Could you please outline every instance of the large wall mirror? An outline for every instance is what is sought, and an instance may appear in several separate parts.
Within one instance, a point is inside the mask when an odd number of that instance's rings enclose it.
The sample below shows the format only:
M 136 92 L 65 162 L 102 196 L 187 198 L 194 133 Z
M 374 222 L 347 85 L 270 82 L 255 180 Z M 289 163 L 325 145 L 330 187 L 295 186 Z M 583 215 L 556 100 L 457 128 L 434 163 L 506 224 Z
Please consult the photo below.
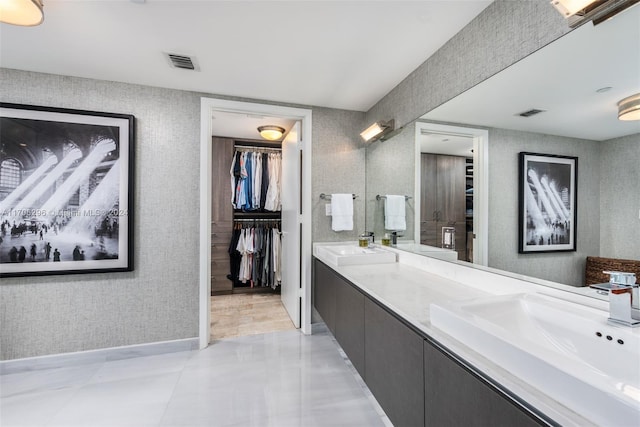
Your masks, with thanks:
M 384 205 L 376 195 L 401 194 L 408 196 L 406 208 L 407 227 L 401 231 L 400 248 L 421 250 L 419 245 L 432 230 L 423 223 L 443 219 L 455 229 L 455 245 L 458 262 L 471 262 L 510 273 L 573 286 L 583 286 L 586 256 L 631 259 L 640 258 L 640 121 L 618 120 L 618 101 L 640 91 L 640 6 L 636 6 L 596 26 L 589 22 L 407 125 L 391 139 L 375 142 L 367 147 L 367 229 L 374 230 L 377 236 L 385 233 Z M 519 152 L 530 152 L 578 158 L 576 250 L 571 252 L 531 253 L 520 254 L 518 250 Z M 463 201 L 455 220 L 443 216 L 443 209 L 434 208 L 424 187 L 433 185 L 425 176 L 425 162 L 437 163 L 440 155 L 442 166 L 431 166 L 431 170 L 445 171 L 450 167 L 458 171 L 460 182 L 446 181 L 447 189 L 432 188 L 431 195 L 463 191 Z M 455 166 L 445 166 L 455 157 L 460 159 Z M 442 232 L 435 233 L 442 244 Z M 426 252 L 428 256 L 442 254 Z

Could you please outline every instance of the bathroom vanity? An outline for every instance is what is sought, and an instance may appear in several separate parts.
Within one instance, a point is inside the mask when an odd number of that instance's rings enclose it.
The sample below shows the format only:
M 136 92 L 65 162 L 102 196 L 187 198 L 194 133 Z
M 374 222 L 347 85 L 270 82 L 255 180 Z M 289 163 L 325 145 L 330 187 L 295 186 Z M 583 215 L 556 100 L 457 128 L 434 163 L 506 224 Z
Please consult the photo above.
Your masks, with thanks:
M 399 426 L 445 425 L 458 426 L 483 425 L 637 425 L 640 420 L 640 367 L 637 363 L 640 332 L 606 325 L 608 301 L 570 291 L 562 286 L 548 287 L 453 263 L 387 248 L 377 248 L 395 253 L 398 262 L 347 264 L 339 265 L 325 254 L 330 243 L 316 243 L 314 247 L 314 306 L 394 425 Z M 566 339 L 572 327 L 561 328 L 560 336 L 554 338 L 555 330 L 541 331 L 554 339 L 583 343 L 583 350 L 625 368 L 618 372 L 592 366 L 592 362 L 561 348 L 558 353 L 542 339 L 526 337 L 565 314 L 575 324 L 584 323 L 585 335 L 579 340 Z M 608 373 L 613 381 L 597 383 Z M 543 321 L 526 319 L 538 315 Z M 540 314 L 536 310 L 552 310 Z

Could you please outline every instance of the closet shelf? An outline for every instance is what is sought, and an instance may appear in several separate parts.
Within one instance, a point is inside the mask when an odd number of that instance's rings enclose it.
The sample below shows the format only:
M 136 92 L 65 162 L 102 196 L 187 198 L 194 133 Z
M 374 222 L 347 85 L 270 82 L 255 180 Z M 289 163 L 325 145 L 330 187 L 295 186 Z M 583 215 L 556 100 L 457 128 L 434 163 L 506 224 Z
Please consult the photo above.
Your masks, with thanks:
M 281 211 L 273 212 L 262 212 L 240 211 L 234 211 L 234 218 L 251 219 L 281 219 Z

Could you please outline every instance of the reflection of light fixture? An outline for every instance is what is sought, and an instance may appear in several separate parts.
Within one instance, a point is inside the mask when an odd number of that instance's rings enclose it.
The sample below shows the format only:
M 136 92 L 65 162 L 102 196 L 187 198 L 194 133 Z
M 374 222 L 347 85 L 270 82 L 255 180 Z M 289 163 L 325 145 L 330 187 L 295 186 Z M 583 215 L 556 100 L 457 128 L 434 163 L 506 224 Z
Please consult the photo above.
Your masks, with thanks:
M 278 140 L 284 135 L 285 129 L 279 126 L 271 125 L 267 125 L 265 126 L 261 126 L 257 128 L 261 136 L 265 139 L 273 141 Z
M 16 25 L 25 26 L 33 26 L 41 24 L 44 20 L 42 0 L 0 0 L 0 22 Z
M 596 25 L 611 18 L 615 15 L 639 2 L 640 0 L 551 0 L 550 2 L 568 21 L 570 27 L 574 28 L 584 23 L 591 21 Z
M 574 15 L 583 10 L 592 3 L 595 3 L 595 0 L 552 0 L 551 2 L 556 9 L 564 16 L 568 18 L 569 17 Z
M 640 93 L 638 93 L 625 98 L 618 102 L 618 116 L 619 120 L 629 121 L 636 120 L 640 120 Z
M 394 130 L 394 119 L 387 122 L 376 122 L 360 133 L 361 136 L 365 142 L 372 142 L 383 137 L 383 136 Z

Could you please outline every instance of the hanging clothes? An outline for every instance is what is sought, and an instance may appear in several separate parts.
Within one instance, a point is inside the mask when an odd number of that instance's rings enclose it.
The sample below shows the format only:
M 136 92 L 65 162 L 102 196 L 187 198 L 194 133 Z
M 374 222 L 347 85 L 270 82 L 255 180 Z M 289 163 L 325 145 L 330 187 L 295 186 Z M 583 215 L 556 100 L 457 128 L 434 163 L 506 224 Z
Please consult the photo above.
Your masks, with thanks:
M 236 287 L 270 287 L 274 289 L 281 284 L 281 234 L 279 221 L 271 220 L 262 223 L 251 224 L 238 221 L 235 226 L 229 249 L 231 271 L 228 277 L 233 280 Z
M 281 174 L 282 158 L 281 152 L 265 152 L 241 150 L 235 150 L 230 169 L 230 177 L 232 192 L 232 198 L 231 202 L 235 210 L 250 211 L 281 211 L 281 202 L 280 198 L 281 188 L 280 178 Z

